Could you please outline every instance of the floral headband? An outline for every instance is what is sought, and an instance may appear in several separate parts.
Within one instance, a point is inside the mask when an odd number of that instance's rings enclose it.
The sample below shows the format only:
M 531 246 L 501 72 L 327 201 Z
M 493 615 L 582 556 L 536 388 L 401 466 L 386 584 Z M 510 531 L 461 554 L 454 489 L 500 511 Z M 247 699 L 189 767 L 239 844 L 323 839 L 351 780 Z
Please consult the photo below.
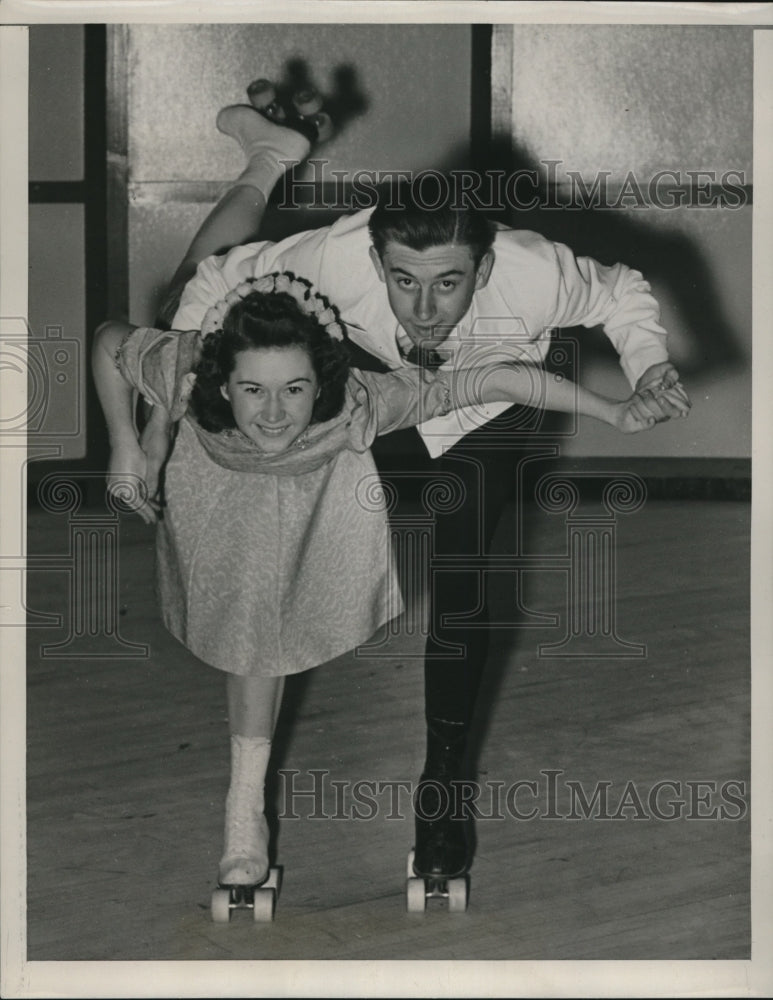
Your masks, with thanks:
M 314 291 L 310 283 L 298 278 L 291 272 L 275 272 L 258 278 L 249 278 L 241 283 L 207 311 L 202 321 L 201 334 L 202 339 L 222 330 L 224 319 L 232 305 L 253 292 L 268 294 L 276 292 L 290 294 L 305 314 L 313 316 L 329 336 L 338 341 L 343 340 L 344 334 L 342 325 L 337 321 L 335 310 L 329 306 L 324 298 Z

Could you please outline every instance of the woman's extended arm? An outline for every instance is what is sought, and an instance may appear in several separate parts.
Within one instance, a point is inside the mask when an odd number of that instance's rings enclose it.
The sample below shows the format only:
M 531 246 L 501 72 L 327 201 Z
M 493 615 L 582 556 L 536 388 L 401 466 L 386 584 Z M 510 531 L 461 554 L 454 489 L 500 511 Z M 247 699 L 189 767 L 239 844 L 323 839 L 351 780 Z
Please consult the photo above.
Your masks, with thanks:
M 107 479 L 108 490 L 137 512 L 146 523 L 155 523 L 159 506 L 154 498 L 158 487 L 158 472 L 162 463 L 157 456 L 148 456 L 140 445 L 134 421 L 134 400 L 133 389 L 116 365 L 116 355 L 124 339 L 136 328 L 128 324 L 108 321 L 100 326 L 95 333 L 92 355 L 92 368 L 98 396 L 106 419 L 111 451 Z M 163 407 L 155 406 L 152 413 L 167 427 L 171 425 Z M 157 443 L 162 438 L 157 432 L 153 438 Z
M 551 410 L 593 417 L 614 426 L 623 433 L 636 433 L 670 417 L 664 414 L 659 419 L 645 401 L 650 391 L 657 401 L 660 390 L 640 390 L 625 400 L 617 401 L 583 388 L 559 375 L 548 373 L 542 367 L 523 361 L 510 361 L 493 365 L 446 370 L 441 369 L 435 374 L 414 366 L 405 366 L 383 374 L 353 370 L 356 380 L 366 386 L 371 396 L 372 423 L 369 434 L 386 434 L 406 427 L 418 425 L 454 410 L 494 403 L 520 404 L 542 410 Z M 690 404 L 678 397 L 680 416 L 687 416 Z M 366 433 L 365 441 L 370 444 L 372 440 Z
M 625 433 L 633 433 L 653 426 L 657 421 L 645 404 L 643 394 L 635 393 L 626 400 L 616 401 L 584 388 L 558 375 L 549 373 L 534 365 L 519 362 L 455 370 L 447 373 L 452 406 L 456 408 L 495 402 L 519 403 L 541 409 L 564 412 L 593 417 L 611 425 Z M 684 403 L 679 416 L 687 416 L 690 406 Z

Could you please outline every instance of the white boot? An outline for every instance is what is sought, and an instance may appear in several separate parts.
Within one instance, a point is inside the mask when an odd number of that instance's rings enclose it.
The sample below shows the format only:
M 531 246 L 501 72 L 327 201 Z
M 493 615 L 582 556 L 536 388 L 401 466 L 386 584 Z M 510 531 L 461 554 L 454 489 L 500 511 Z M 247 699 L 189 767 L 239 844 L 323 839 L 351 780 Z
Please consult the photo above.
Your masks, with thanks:
M 231 739 L 231 780 L 226 802 L 224 854 L 219 867 L 219 880 L 222 885 L 254 885 L 266 879 L 268 872 L 268 850 L 269 832 L 264 813 L 264 789 L 266 772 L 271 750 L 271 741 L 265 738 L 234 735 Z
M 247 167 L 233 184 L 256 187 L 267 199 L 277 182 L 289 167 L 303 161 L 311 152 L 311 143 L 304 135 L 292 128 L 276 124 L 251 107 L 243 105 L 225 107 L 219 112 L 216 123 L 219 130 L 237 141 L 246 155 L 248 162 Z

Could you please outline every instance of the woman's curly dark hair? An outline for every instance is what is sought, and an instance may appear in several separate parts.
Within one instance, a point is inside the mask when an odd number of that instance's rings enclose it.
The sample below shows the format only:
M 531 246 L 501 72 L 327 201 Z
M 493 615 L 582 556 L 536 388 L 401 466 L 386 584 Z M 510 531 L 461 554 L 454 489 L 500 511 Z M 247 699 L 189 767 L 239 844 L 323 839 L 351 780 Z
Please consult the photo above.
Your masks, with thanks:
M 320 391 L 312 411 L 312 423 L 321 423 L 338 415 L 343 407 L 349 368 L 348 353 L 344 344 L 332 338 L 314 316 L 304 313 L 292 295 L 282 292 L 263 293 L 251 292 L 231 306 L 224 318 L 222 330 L 204 338 L 201 355 L 195 370 L 196 379 L 191 398 L 192 409 L 198 422 L 205 430 L 217 432 L 236 427 L 230 403 L 222 396 L 221 388 L 235 367 L 235 356 L 242 351 L 254 349 L 300 347 L 308 354 L 318 380 Z

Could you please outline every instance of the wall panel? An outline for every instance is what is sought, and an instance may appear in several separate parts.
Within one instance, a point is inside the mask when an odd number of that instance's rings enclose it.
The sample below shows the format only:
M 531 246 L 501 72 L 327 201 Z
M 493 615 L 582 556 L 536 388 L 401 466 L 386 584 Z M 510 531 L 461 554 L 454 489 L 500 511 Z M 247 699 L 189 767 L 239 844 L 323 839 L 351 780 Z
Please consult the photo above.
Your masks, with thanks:
M 509 199 L 509 222 L 538 231 L 608 264 L 621 260 L 644 272 L 660 301 L 673 352 L 696 406 L 683 425 L 666 425 L 641 436 L 623 438 L 593 421 L 585 421 L 581 434 L 563 448 L 572 456 L 613 455 L 747 458 L 751 453 L 752 29 L 709 26 L 564 25 L 497 26 L 494 39 L 493 129 L 504 150 L 497 165 L 511 173 L 534 173 L 539 179 L 539 204 L 525 211 L 526 197 Z M 626 390 L 618 367 L 603 350 L 589 347 L 583 357 L 582 374 L 589 384 L 612 395 Z

